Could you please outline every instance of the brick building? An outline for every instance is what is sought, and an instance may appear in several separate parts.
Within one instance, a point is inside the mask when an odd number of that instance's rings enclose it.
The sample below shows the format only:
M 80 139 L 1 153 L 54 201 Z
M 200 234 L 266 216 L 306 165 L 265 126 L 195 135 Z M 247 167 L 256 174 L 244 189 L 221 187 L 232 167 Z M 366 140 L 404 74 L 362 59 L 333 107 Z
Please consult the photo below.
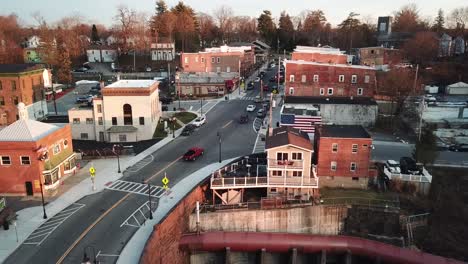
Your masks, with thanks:
M 358 188 L 366 188 L 368 183 L 372 143 L 372 139 L 368 132 L 361 126 L 351 125 L 323 125 L 316 128 L 314 143 L 315 152 L 314 161 L 317 167 L 317 174 L 320 180 L 320 187 L 328 186 L 333 187 Z
M 285 60 L 285 96 L 311 96 L 344 97 L 373 97 L 376 85 L 375 78 L 375 69 L 371 67 L 358 65 L 334 64 L 293 60 Z
M 43 183 L 44 195 L 53 194 L 60 184 L 60 179 L 72 174 L 75 170 L 75 155 L 73 151 L 70 126 L 66 124 L 57 125 L 44 123 L 28 119 L 26 110 L 24 104 L 19 103 L 20 119 L 0 131 L 0 194 L 5 195 L 40 195 L 41 188 L 40 183 Z
M 295 50 L 292 52 L 291 56 L 292 60 L 301 60 L 315 62 L 328 63 L 343 64 L 347 64 L 348 60 L 348 56 L 342 51 L 336 48 L 326 47 L 315 47 L 301 46 L 297 46 Z
M 42 119 L 47 113 L 47 106 L 44 97 L 44 86 L 50 85 L 50 73 L 45 69 L 43 65 L 31 64 L 0 64 L 0 127 L 15 122 L 18 118 L 17 106 L 20 101 L 25 104 L 27 109 L 29 118 L 32 119 Z
M 223 96 L 228 93 L 230 93 L 232 88 L 238 85 L 239 78 L 238 73 L 234 72 L 226 73 L 227 72 L 218 73 L 208 72 L 188 73 L 182 72 L 175 78 L 178 78 L 176 85 L 177 89 L 177 93 L 181 93 L 181 96 L 214 97 Z
M 359 49 L 359 61 L 361 65 L 371 66 L 379 68 L 380 66 L 387 65 L 392 65 L 400 63 L 402 60 L 402 54 L 400 50 L 396 49 L 381 47 L 367 47 Z
M 255 63 L 255 56 L 254 49 L 250 46 L 232 47 L 226 46 L 222 46 L 218 48 L 207 48 L 204 52 L 192 53 L 182 53 L 181 58 L 181 63 L 182 67 L 185 72 L 237 72 L 244 76 L 250 72 L 253 68 Z

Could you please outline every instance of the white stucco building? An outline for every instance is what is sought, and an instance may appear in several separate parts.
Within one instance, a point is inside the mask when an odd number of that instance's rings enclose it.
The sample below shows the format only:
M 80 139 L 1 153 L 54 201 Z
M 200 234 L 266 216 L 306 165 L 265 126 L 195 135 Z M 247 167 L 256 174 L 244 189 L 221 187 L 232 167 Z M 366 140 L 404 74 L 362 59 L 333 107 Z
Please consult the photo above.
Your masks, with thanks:
M 151 46 L 151 57 L 152 61 L 171 61 L 175 59 L 175 43 L 173 42 L 168 42 L 166 43 L 152 43 Z
M 86 107 L 74 108 L 69 110 L 69 121 L 71 125 L 73 139 L 91 140 L 111 142 L 133 142 L 152 139 L 155 130 L 161 115 L 161 105 L 159 99 L 159 95 L 158 82 L 153 80 L 120 80 L 102 89 L 102 98 L 95 98 L 91 107 Z
M 109 46 L 104 46 L 95 45 L 91 46 L 87 49 L 87 54 L 88 62 L 114 62 L 117 60 L 118 54 L 116 49 Z

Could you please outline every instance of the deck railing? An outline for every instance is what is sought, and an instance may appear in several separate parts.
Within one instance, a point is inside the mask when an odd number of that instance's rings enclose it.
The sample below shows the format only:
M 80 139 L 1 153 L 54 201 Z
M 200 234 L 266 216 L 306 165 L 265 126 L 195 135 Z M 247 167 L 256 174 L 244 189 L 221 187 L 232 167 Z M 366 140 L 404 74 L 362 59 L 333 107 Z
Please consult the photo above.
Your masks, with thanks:
M 318 178 L 294 177 L 271 177 L 261 176 L 259 177 L 227 177 L 211 178 L 211 188 L 216 189 L 231 188 L 236 187 L 240 188 L 269 187 L 299 187 L 303 186 L 314 187 L 318 187 Z
M 268 166 L 269 168 L 288 169 L 302 169 L 304 165 L 304 161 L 302 160 L 282 160 L 272 159 L 268 159 Z

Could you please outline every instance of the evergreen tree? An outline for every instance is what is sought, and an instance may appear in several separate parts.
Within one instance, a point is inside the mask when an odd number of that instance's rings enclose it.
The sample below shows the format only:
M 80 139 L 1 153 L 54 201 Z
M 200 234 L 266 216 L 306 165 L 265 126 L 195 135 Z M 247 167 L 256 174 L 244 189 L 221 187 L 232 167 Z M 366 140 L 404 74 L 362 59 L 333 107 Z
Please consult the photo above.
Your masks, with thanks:
M 439 8 L 437 17 L 435 19 L 434 26 L 433 24 L 432 30 L 433 30 L 439 33 L 443 31 L 444 30 L 444 26 L 445 22 L 443 10 Z
M 275 37 L 276 27 L 273 21 L 271 12 L 267 10 L 264 10 L 257 20 L 258 26 L 257 24 L 257 29 L 261 35 L 267 43 L 275 47 L 274 43 L 276 39 Z
M 294 45 L 293 40 L 294 31 L 294 27 L 291 19 L 289 15 L 284 11 L 283 11 L 280 16 L 278 28 L 278 35 L 280 42 L 281 46 L 283 49 L 292 50 Z
M 168 11 L 167 5 L 166 4 L 164 0 L 158 0 L 156 3 L 156 15 L 160 15 Z
M 100 40 L 97 29 L 95 24 L 92 25 L 91 38 L 91 42 L 94 43 L 99 42 Z
M 418 162 L 422 163 L 424 165 L 429 164 L 433 164 L 438 155 L 436 142 L 437 140 L 436 136 L 433 133 L 433 129 L 429 127 L 424 127 L 421 133 L 421 139 L 416 142 L 415 147 L 412 154 L 414 159 Z

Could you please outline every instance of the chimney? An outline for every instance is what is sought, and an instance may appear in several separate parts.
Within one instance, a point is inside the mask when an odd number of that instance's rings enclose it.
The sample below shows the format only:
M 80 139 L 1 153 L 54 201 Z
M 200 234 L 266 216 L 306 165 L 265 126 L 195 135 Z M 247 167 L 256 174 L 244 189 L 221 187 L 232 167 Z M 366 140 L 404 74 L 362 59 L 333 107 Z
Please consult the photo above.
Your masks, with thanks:
M 19 120 L 27 120 L 29 119 L 28 114 L 28 112 L 24 103 L 20 102 L 17 106 L 18 110 Z

